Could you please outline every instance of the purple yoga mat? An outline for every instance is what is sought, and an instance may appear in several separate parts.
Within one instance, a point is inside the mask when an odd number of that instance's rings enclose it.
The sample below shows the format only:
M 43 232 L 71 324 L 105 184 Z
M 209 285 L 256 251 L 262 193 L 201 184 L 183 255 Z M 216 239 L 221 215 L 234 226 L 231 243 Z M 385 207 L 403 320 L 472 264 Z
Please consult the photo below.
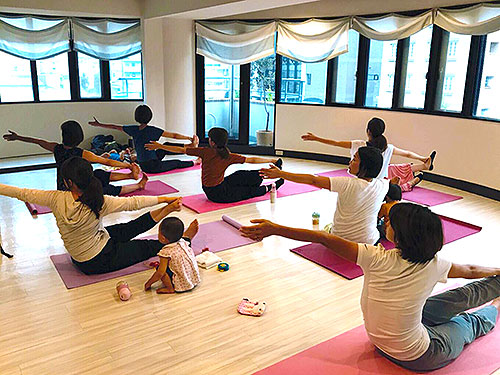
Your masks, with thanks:
M 204 194 L 188 196 L 183 198 L 183 205 L 198 213 L 203 213 L 241 205 L 263 201 L 269 199 L 269 194 L 242 201 L 230 203 L 217 203 L 209 201 Z M 277 191 L 277 198 L 320 190 L 318 188 L 310 185 L 294 183 L 295 182 L 286 181 Z M 336 176 L 343 176 L 348 175 L 346 170 L 337 170 L 335 171 L 331 171 L 319 174 L 319 175 L 331 177 Z
M 300 375 L 304 374 L 325 375 L 337 374 L 346 375 L 373 375 L 377 374 L 392 375 L 410 375 L 415 373 L 397 366 L 377 353 L 367 336 L 364 326 L 359 326 L 331 339 L 314 346 L 255 373 L 255 375 Z M 460 356 L 450 364 L 443 368 L 429 373 L 435 375 L 487 375 L 491 374 L 500 367 L 500 331 L 497 327 L 484 336 L 479 338 L 472 343 L 466 346 Z
M 67 288 L 70 289 L 95 283 L 132 274 L 151 269 L 145 265 L 142 262 L 120 270 L 104 274 L 92 275 L 86 275 L 76 268 L 76 266 L 72 263 L 70 255 L 66 253 L 62 254 L 54 255 L 50 256 L 50 257 L 56 269 Z
M 291 251 L 348 279 L 353 279 L 363 275 L 362 269 L 356 264 L 346 260 L 337 255 L 332 251 L 320 244 L 309 244 L 291 250 Z M 443 224 L 444 243 L 446 244 L 476 233 L 482 229 L 481 227 L 454 219 L 444 216 L 439 216 Z M 392 249 L 395 247 L 393 243 L 385 239 L 380 241 L 386 250 Z
M 122 195 L 126 197 L 133 196 L 157 196 L 169 194 L 174 193 L 179 191 L 177 189 L 161 181 L 148 181 L 144 190 L 137 190 L 133 192 L 124 195 Z M 50 208 L 26 202 L 25 203 L 28 209 L 33 216 L 38 215 L 50 213 L 52 212 Z

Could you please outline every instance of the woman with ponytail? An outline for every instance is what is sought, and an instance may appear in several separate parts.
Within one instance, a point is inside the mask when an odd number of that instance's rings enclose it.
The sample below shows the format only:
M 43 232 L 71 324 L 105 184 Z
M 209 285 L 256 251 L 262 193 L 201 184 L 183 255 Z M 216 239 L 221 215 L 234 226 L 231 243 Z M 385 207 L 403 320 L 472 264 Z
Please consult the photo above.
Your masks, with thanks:
M 422 173 L 414 177 L 414 173 L 426 170 L 433 170 L 433 161 L 437 151 L 433 151 L 429 157 L 420 155 L 411 151 L 405 150 L 388 143 L 386 138 L 383 134 L 385 130 L 385 124 L 382 119 L 374 117 L 368 122 L 366 130 L 368 141 L 359 140 L 347 141 L 337 141 L 332 139 L 322 138 L 309 132 L 301 137 L 306 141 L 316 141 L 325 144 L 350 149 L 351 160 L 360 147 L 369 146 L 377 148 L 382 152 L 383 160 L 382 168 L 377 178 L 386 178 L 393 179 L 394 183 L 399 183 L 403 191 L 409 191 L 414 186 L 422 180 Z M 408 163 L 402 164 L 389 165 L 392 155 L 397 155 L 421 161 L 423 163 L 413 164 Z
M 281 159 L 274 159 L 258 157 L 248 157 L 231 153 L 227 147 L 228 137 L 228 133 L 224 128 L 210 128 L 208 133 L 209 141 L 209 147 L 179 147 L 164 145 L 157 142 L 151 142 L 144 147 L 149 150 L 156 150 L 161 149 L 172 152 L 201 157 L 202 161 L 202 187 L 208 199 L 213 202 L 222 203 L 236 202 L 263 195 L 270 191 L 271 185 L 261 186 L 263 179 L 259 174 L 258 170 L 243 171 L 243 170 L 238 171 L 224 178 L 224 173 L 229 166 L 233 164 L 251 163 L 255 164 L 266 163 L 272 163 L 281 169 L 282 163 Z M 283 179 L 279 179 L 276 183 L 276 188 L 278 188 L 284 183 Z
M 181 209 L 181 199 L 177 197 L 148 196 L 118 197 L 103 195 L 102 185 L 93 173 L 91 163 L 79 157 L 72 157 L 62 164 L 61 172 L 67 191 L 54 190 L 50 191 L 31 189 L 26 189 L 0 184 L 0 195 L 11 197 L 48 207 L 52 210 L 64 244 L 74 263 L 81 271 L 87 274 L 106 273 L 127 267 L 155 256 L 163 246 L 158 240 L 132 240 L 137 236 L 151 229 L 168 214 Z M 138 210 L 161 203 L 168 203 L 163 207 L 149 212 L 129 222 L 103 227 L 102 217 L 114 212 Z

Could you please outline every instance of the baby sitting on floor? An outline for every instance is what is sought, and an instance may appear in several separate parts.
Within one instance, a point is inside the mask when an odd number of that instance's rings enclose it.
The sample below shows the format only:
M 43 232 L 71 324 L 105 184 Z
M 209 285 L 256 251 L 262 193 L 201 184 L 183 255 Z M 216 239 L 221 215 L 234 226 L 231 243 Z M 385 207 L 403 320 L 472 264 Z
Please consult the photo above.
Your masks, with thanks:
M 198 266 L 194 253 L 190 245 L 192 239 L 198 231 L 198 220 L 193 220 L 185 232 L 183 222 L 179 219 L 175 217 L 168 217 L 163 220 L 159 227 L 158 240 L 165 245 L 158 254 L 160 261 L 159 265 L 154 273 L 151 277 L 145 284 L 145 290 L 149 290 L 154 283 L 161 280 L 164 286 L 155 291 L 160 294 L 171 294 L 177 292 L 183 292 L 191 290 L 201 282 Z

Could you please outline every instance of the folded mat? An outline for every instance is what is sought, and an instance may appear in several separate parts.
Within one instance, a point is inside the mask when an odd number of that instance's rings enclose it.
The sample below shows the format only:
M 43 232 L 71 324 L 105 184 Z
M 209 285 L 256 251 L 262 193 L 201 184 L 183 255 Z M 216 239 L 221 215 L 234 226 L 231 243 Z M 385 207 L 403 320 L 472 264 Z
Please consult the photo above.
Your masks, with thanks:
M 320 244 L 309 244 L 297 248 L 291 249 L 291 251 L 344 277 L 350 280 L 363 275 L 363 270 L 356 264 L 348 261 L 337 255 L 332 251 Z M 443 226 L 444 242 L 446 244 L 479 232 L 482 228 L 478 226 L 440 215 Z M 381 244 L 387 249 L 394 249 L 394 244 L 387 240 L 381 240 Z
M 144 190 L 137 190 L 133 192 L 123 195 L 127 197 L 130 196 L 157 196 L 169 194 L 174 193 L 179 191 L 177 189 L 161 181 L 148 181 Z M 28 209 L 32 215 L 39 215 L 48 213 L 52 212 L 50 208 L 26 202 L 25 203 Z
M 256 241 L 243 237 L 238 230 L 241 225 L 232 218 L 223 215 L 222 220 L 215 222 L 203 224 L 199 225 L 199 230 L 192 242 L 192 247 L 196 255 L 202 252 L 201 250 L 208 247 L 211 252 L 216 252 L 249 244 Z M 104 274 L 94 275 L 86 275 L 76 268 L 72 262 L 69 254 L 65 253 L 64 254 L 52 255 L 50 258 L 64 283 L 68 289 L 74 288 L 95 283 L 106 280 L 124 276 L 150 269 L 141 262 L 121 270 Z M 153 235 L 140 239 L 157 239 L 157 235 Z M 150 258 L 151 261 L 156 258 Z
M 369 342 L 364 326 L 360 326 L 319 344 L 255 373 L 259 375 L 300 375 L 304 374 L 325 375 L 339 374 L 346 375 L 373 375 L 377 374 L 394 375 L 416 374 L 394 364 L 376 352 L 374 346 Z M 430 372 L 428 374 L 443 375 L 486 375 L 490 374 L 500 367 L 500 326 L 484 336 L 479 338 L 467 346 L 456 360 L 444 368 Z

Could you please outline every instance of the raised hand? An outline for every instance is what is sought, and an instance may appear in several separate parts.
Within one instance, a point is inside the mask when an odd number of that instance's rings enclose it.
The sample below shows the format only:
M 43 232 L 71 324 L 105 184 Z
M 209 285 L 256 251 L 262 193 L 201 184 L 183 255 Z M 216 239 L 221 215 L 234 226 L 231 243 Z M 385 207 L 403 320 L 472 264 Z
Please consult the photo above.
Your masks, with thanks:
M 250 226 L 241 226 L 240 230 L 243 236 L 250 238 L 254 240 L 260 241 L 264 238 L 274 234 L 276 229 L 276 224 L 268 220 L 262 219 L 254 219 L 250 222 L 257 225 Z
M 310 132 L 307 132 L 307 133 L 301 136 L 302 140 L 307 141 L 315 141 L 319 138 L 316 135 Z
M 3 136 L 4 140 L 9 141 L 15 141 L 19 139 L 19 138 L 18 134 L 12 131 L 13 130 L 8 130 L 10 134 L 4 134 Z
M 153 151 L 151 150 L 156 150 L 161 148 L 162 144 L 156 141 L 154 141 L 145 145 L 145 149 L 148 150 Z
M 282 176 L 282 172 L 278 167 L 274 165 L 270 165 L 270 167 L 268 168 L 263 168 L 259 170 L 259 173 L 261 177 L 272 179 L 277 178 L 281 178 Z

